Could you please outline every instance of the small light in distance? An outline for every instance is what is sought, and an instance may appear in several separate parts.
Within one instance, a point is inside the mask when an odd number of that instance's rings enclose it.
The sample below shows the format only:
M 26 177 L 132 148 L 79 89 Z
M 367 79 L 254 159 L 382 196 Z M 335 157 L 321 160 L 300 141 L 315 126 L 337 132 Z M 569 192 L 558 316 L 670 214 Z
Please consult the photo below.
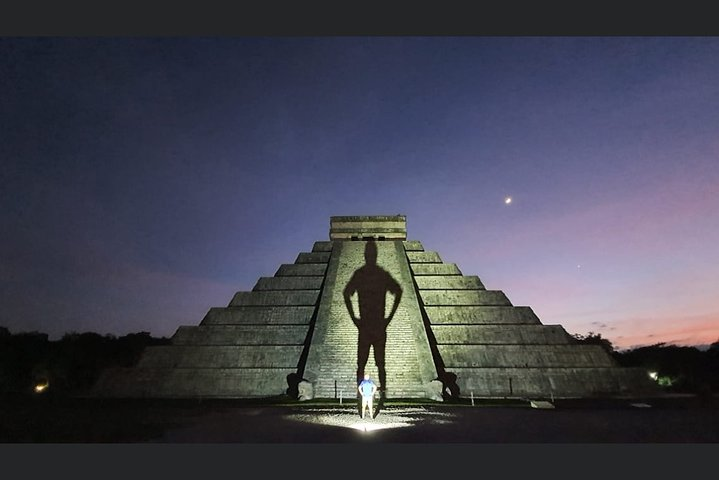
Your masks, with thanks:
M 508 205 L 512 203 L 512 197 L 508 196 L 506 198 L 505 196 L 504 202 L 507 206 Z
M 658 378 L 658 373 L 655 371 L 650 371 L 652 372 L 648 372 L 649 377 L 656 381 Z

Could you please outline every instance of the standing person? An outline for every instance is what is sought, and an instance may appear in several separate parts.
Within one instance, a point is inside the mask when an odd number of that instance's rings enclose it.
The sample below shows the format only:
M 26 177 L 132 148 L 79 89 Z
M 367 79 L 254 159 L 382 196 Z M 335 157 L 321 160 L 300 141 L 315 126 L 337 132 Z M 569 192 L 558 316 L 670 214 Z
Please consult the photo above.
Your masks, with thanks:
M 361 418 L 365 419 L 364 418 L 365 414 L 365 409 L 368 408 L 371 419 L 373 415 L 373 397 L 377 390 L 377 387 L 371 379 L 369 374 L 364 374 L 364 380 L 358 385 L 358 390 L 361 396 L 362 405 L 361 406 Z
M 386 393 L 385 348 L 386 344 L 386 329 L 396 312 L 402 296 L 402 290 L 398 282 L 385 270 L 377 265 L 378 252 L 376 243 L 371 239 L 366 243 L 364 254 L 366 264 L 355 271 L 343 291 L 343 297 L 351 319 L 359 331 L 357 357 L 357 379 L 358 385 L 362 380 L 371 345 L 374 350 L 374 359 L 378 370 L 380 395 L 383 400 Z M 385 318 L 385 299 L 388 292 L 394 296 L 394 301 L 389 315 Z M 358 295 L 359 317 L 356 316 L 351 301 L 351 297 L 356 291 Z

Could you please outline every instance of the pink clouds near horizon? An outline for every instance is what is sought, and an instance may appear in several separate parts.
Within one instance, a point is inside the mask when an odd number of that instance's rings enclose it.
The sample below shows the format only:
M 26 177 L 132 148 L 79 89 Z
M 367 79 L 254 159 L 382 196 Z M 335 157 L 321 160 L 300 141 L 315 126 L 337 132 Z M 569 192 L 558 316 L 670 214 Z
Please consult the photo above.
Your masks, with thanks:
M 664 343 L 682 346 L 705 345 L 711 344 L 719 341 L 719 312 L 687 316 L 668 316 L 660 317 L 652 321 L 645 320 L 638 323 L 635 318 L 617 319 L 613 323 L 621 334 L 609 333 L 603 335 L 614 343 L 615 347 L 622 349 L 629 349 L 659 343 Z M 665 325 L 660 329 L 655 329 L 651 324 L 658 323 Z

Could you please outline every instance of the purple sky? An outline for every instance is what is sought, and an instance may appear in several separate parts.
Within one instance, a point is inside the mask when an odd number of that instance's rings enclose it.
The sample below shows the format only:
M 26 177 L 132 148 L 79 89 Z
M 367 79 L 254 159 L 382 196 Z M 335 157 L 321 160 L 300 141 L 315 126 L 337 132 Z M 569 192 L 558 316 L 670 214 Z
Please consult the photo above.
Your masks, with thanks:
M 327 240 L 330 215 L 406 214 L 410 239 L 418 240 L 469 275 L 478 275 L 488 289 L 502 290 L 515 305 L 530 305 L 545 324 L 562 324 L 569 333 L 599 332 L 620 348 L 653 343 L 706 344 L 719 340 L 719 38 L 341 37 L 336 38 L 184 39 L 32 38 L 0 39 L 0 303 L 0 323 L 14 332 L 40 330 L 56 338 L 69 331 L 123 334 L 142 331 L 169 337 L 181 325 L 197 325 L 210 307 L 226 305 L 237 290 L 250 290 L 260 276 L 269 276 L 318 240 Z

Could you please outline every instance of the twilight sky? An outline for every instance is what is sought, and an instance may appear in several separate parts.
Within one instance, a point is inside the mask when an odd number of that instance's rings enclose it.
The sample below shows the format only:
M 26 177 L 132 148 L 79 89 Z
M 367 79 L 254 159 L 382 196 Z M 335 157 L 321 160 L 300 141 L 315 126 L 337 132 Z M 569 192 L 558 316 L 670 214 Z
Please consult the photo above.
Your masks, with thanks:
M 478 275 L 488 289 L 503 290 L 514 305 L 530 305 L 544 324 L 562 324 L 569 333 L 599 332 L 620 348 L 657 343 L 706 344 L 719 340 L 719 38 L 367 37 L 202 39 L 0 38 L 0 324 L 15 332 L 38 330 L 57 338 L 70 331 L 124 334 L 142 331 L 170 337 L 180 325 L 198 325 L 210 307 L 227 305 L 235 291 L 251 289 L 260 276 L 272 276 L 277 268 L 328 237 L 330 215 L 407 214 L 408 235 L 470 275 Z

